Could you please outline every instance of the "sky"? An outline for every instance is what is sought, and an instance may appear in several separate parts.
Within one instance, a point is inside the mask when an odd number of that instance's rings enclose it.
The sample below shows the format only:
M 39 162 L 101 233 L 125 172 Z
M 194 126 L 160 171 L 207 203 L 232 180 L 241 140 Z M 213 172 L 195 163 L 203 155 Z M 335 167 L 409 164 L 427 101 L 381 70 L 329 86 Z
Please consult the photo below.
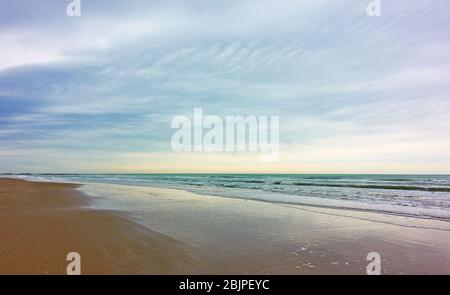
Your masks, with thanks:
M 369 17 L 365 10 L 371 0 L 276 0 L 229 0 L 225 1 L 187 0 L 81 0 L 81 17 L 69 17 L 66 13 L 67 0 L 0 0 L 0 172 L 89 173 L 433 173 L 450 174 L 450 3 L 445 0 L 381 0 L 381 16 Z M 178 115 L 191 116 L 198 106 L 206 115 L 277 115 L 280 122 L 280 155 L 277 161 L 261 162 L 259 153 L 215 152 L 174 152 L 171 148 L 171 120 Z

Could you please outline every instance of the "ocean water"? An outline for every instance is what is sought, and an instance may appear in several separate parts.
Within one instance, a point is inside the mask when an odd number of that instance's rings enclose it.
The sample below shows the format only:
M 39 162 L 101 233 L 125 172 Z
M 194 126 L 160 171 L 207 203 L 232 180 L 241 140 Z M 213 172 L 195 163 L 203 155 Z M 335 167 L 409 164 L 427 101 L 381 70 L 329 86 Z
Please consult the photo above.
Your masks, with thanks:
M 118 184 L 123 185 L 173 188 L 185 190 L 199 194 L 255 200 L 268 202 L 336 208 L 350 210 L 361 210 L 391 214 L 450 221 L 450 175 L 309 175 L 247 174 L 243 175 L 229 174 L 69 174 L 65 175 L 45 174 L 19 176 L 27 179 L 71 182 L 83 184 L 89 184 L 83 191 L 88 194 L 107 198 L 108 191 L 102 190 L 100 185 L 96 189 L 94 184 Z M 133 196 L 123 196 L 123 202 L 132 201 Z M 139 202 L 145 202 L 144 198 Z

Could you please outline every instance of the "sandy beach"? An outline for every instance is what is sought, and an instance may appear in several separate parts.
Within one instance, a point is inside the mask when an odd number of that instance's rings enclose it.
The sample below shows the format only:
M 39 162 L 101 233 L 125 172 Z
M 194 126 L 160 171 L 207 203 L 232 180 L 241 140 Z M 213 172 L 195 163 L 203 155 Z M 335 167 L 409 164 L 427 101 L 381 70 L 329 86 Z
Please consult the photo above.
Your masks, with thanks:
M 0 274 L 66 274 L 66 254 L 75 251 L 81 254 L 82 274 L 151 274 L 186 273 L 193 264 L 181 243 L 169 237 L 147 229 L 112 212 L 104 212 L 81 208 L 88 202 L 75 189 L 75 185 L 65 184 L 28 182 L 20 180 L 0 179 Z
M 82 255 L 82 274 L 133 274 L 137 273 L 154 274 L 366 274 L 366 255 L 370 252 L 378 252 L 381 256 L 382 274 L 450 274 L 450 226 L 447 222 L 373 213 L 261 202 L 257 201 L 199 195 L 180 190 L 144 187 L 98 184 L 95 188 L 110 189 L 122 197 L 132 196 L 142 201 L 139 210 L 100 210 L 91 205 L 96 201 L 79 191 L 79 185 L 54 183 L 33 182 L 11 179 L 0 179 L 0 274 L 65 274 L 67 252 L 77 251 Z

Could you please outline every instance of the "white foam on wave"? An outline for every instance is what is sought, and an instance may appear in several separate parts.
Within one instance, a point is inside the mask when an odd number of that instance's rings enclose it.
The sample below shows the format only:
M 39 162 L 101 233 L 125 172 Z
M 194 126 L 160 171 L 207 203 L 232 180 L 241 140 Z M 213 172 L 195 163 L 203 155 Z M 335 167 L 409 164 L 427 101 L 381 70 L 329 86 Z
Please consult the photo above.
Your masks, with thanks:
M 326 198 L 310 196 L 304 196 L 287 194 L 270 192 L 265 192 L 241 189 L 237 189 L 233 191 L 228 191 L 224 194 L 222 189 L 203 189 L 202 192 L 197 189 L 192 189 L 194 192 L 235 198 L 246 199 L 276 203 L 300 205 L 323 207 L 341 209 L 366 211 L 408 216 L 422 218 L 429 218 L 450 221 L 450 210 L 443 208 L 425 208 L 409 205 L 411 206 L 400 205 L 365 202 L 361 202 L 352 200 L 347 200 Z

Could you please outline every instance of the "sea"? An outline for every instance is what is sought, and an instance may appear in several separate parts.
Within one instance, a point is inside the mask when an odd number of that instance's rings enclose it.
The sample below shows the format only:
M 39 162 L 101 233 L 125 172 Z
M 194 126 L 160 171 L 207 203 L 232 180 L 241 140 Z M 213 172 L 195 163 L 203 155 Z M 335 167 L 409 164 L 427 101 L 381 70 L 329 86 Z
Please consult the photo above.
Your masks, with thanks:
M 105 184 L 118 184 L 122 186 L 137 187 L 156 187 L 180 189 L 202 195 L 209 195 L 221 197 L 244 199 L 273 203 L 302 205 L 316 207 L 322 207 L 346 210 L 366 211 L 428 219 L 436 219 L 450 222 L 450 175 L 350 174 L 28 174 L 14 176 L 20 178 L 37 181 L 50 181 L 83 184 L 79 190 L 98 199 L 103 198 L 104 202 L 98 202 L 99 206 L 105 206 L 107 200 L 113 192 L 116 198 L 121 198 L 120 204 L 136 201 L 131 190 L 111 192 L 115 186 L 105 186 Z M 145 198 L 140 197 L 139 202 L 146 202 Z

